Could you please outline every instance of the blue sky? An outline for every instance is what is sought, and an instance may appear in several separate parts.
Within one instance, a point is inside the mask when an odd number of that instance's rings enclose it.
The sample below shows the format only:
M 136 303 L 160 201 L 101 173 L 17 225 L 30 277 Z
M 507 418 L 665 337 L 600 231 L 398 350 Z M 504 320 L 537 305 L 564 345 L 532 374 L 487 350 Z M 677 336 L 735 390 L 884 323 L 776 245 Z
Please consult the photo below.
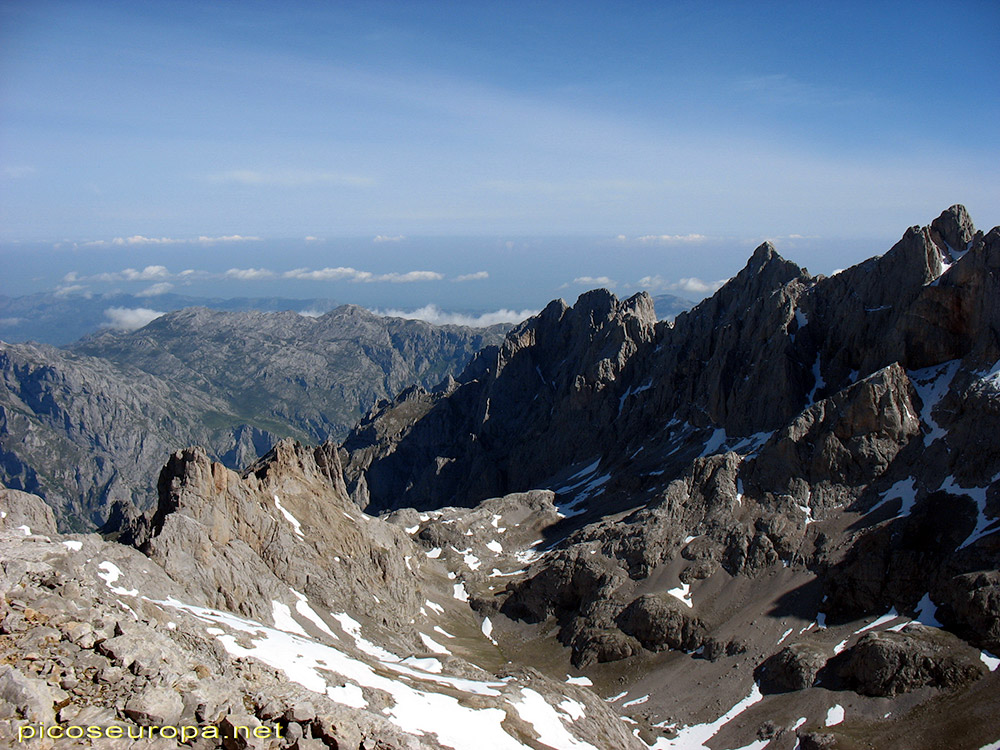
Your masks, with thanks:
M 708 282 L 735 274 L 758 239 L 772 237 L 784 255 L 822 273 L 883 250 L 911 224 L 928 222 L 950 204 L 963 201 L 981 226 L 1000 223 L 1000 52 L 1000 7 L 994 2 L 904 3 L 272 2 L 35 2 L 0 2 L 0 251 L 10 272 L 0 294 L 56 287 L 68 273 L 165 265 L 178 285 L 180 243 L 127 243 L 128 238 L 183 240 L 208 273 L 246 267 L 245 255 L 290 283 L 290 270 L 348 267 L 377 276 L 427 270 L 448 279 L 470 273 L 503 274 L 505 242 L 535 243 L 526 255 L 547 281 L 535 291 L 538 301 L 580 278 L 607 279 L 630 289 L 657 277 L 661 289 L 695 276 Z M 350 297 L 350 290 L 382 288 L 387 306 L 405 281 L 347 281 L 309 295 Z M 452 285 L 434 295 L 413 293 L 415 302 L 447 304 Z M 642 250 L 643 237 L 659 237 L 660 256 Z M 486 305 L 503 302 L 504 287 L 494 282 Z M 575 252 L 555 238 L 576 237 Z M 54 242 L 74 253 L 52 254 Z

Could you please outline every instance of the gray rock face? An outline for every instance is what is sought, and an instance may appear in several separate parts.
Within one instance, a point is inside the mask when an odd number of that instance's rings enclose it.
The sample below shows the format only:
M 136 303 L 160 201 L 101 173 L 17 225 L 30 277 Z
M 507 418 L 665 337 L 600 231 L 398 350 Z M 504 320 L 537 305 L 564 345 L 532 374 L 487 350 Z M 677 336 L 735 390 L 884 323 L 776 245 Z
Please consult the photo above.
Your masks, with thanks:
M 948 633 L 917 626 L 912 626 L 902 633 L 866 633 L 844 656 L 844 662 L 838 673 L 852 688 L 865 695 L 889 697 L 927 686 L 946 688 L 957 688 L 982 677 L 987 671 L 976 652 Z
M 330 443 L 311 450 L 286 439 L 240 475 L 209 459 L 201 448 L 175 452 L 159 477 L 159 506 L 142 517 L 128 519 L 118 538 L 137 547 L 176 580 L 185 582 L 192 596 L 210 606 L 232 611 L 266 622 L 272 619 L 272 601 L 286 601 L 293 610 L 297 603 L 290 588 L 331 610 L 347 606 L 356 611 L 369 611 L 387 627 L 399 629 L 410 621 L 421 603 L 419 578 L 403 561 L 418 554 L 410 538 L 397 527 L 368 521 L 347 498 L 336 447 Z M 381 604 L 373 606 L 371 592 L 376 592 Z
M 807 644 L 791 644 L 769 658 L 755 670 L 755 676 L 759 683 L 762 691 L 769 693 L 803 690 L 814 685 L 818 674 L 828 661 L 828 655 L 816 648 Z

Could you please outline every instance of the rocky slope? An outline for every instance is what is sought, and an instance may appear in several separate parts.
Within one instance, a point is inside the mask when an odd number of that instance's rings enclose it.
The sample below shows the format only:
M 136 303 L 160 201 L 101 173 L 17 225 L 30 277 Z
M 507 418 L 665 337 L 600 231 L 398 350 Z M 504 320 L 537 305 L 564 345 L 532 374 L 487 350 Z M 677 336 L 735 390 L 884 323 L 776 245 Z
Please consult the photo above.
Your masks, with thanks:
M 644 294 L 622 302 L 602 291 L 587 293 L 571 308 L 558 301 L 511 332 L 501 346 L 485 349 L 453 383 L 435 393 L 412 388 L 365 418 L 344 442 L 345 471 L 352 498 L 370 511 L 480 504 L 485 498 L 546 489 L 563 519 L 543 530 L 540 559 L 493 591 L 471 586 L 473 606 L 536 646 L 556 636 L 570 662 L 600 686 L 616 681 L 641 700 L 648 724 L 678 728 L 680 744 L 699 723 L 714 720 L 759 688 L 768 694 L 744 717 L 761 723 L 760 747 L 793 747 L 799 734 L 832 735 L 830 746 L 852 747 L 857 738 L 878 738 L 878 747 L 977 747 L 997 738 L 977 729 L 976 718 L 994 713 L 1000 608 L 1000 505 L 1000 422 L 1000 229 L 977 233 L 964 209 L 956 205 L 925 228 L 912 227 L 889 252 L 831 277 L 813 277 L 763 244 L 727 286 L 673 323 L 657 321 Z M 719 744 L 753 739 L 735 729 L 716 735 Z
M 195 308 L 165 315 L 142 330 L 126 334 L 108 332 L 80 342 L 69 351 L 41 345 L 0 343 L 0 482 L 41 495 L 56 509 L 59 522 L 66 529 L 90 530 L 103 523 L 113 502 L 127 499 L 143 510 L 154 503 L 156 475 L 165 458 L 179 446 L 198 444 L 231 468 L 242 468 L 272 447 L 277 438 L 288 435 L 315 442 L 343 435 L 359 413 L 413 381 L 429 387 L 461 368 L 484 343 L 499 340 L 507 326 L 473 329 L 378 317 L 358 307 L 341 307 L 316 319 L 293 313 L 221 312 Z
M 51 511 L 38 497 L 11 490 L 0 490 L 0 739 L 12 745 L 24 739 L 32 747 L 176 748 L 178 730 L 158 731 L 163 725 L 187 728 L 185 747 L 420 749 L 491 747 L 643 748 L 627 726 L 591 691 L 503 661 L 484 621 L 455 596 L 444 564 L 426 555 L 399 526 L 362 516 L 347 498 L 333 446 L 309 450 L 285 441 L 241 477 L 195 450 L 176 453 L 162 473 L 157 510 L 124 521 L 119 535 L 146 552 L 93 535 L 58 536 Z M 105 734 L 93 741 L 39 737 L 44 728 L 100 727 Z M 261 727 L 256 737 L 239 735 L 236 727 Z

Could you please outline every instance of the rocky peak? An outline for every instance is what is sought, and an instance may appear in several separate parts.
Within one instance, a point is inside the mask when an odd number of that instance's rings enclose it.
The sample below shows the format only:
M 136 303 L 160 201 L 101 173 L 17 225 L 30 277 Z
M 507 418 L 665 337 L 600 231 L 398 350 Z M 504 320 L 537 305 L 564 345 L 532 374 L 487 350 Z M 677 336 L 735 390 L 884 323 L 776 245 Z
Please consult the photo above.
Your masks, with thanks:
M 940 240 L 944 245 L 943 250 L 948 249 L 953 252 L 961 253 L 968 249 L 976 234 L 975 227 L 964 205 L 956 204 L 942 212 L 940 216 L 931 223 L 931 237 L 936 241 Z
M 193 600 L 269 622 L 272 616 L 272 602 L 284 602 L 295 608 L 295 590 L 319 602 L 328 610 L 350 605 L 354 612 L 371 612 L 376 622 L 398 628 L 407 624 L 421 602 L 414 570 L 403 559 L 417 556 L 412 542 L 400 529 L 386 524 L 370 523 L 348 499 L 335 444 L 309 448 L 285 439 L 241 475 L 211 461 L 201 447 L 175 452 L 161 473 L 158 485 L 160 496 L 156 510 L 137 518 L 125 518 L 121 537 L 163 567 L 174 579 L 187 583 Z M 369 591 L 378 591 L 379 604 L 373 605 Z

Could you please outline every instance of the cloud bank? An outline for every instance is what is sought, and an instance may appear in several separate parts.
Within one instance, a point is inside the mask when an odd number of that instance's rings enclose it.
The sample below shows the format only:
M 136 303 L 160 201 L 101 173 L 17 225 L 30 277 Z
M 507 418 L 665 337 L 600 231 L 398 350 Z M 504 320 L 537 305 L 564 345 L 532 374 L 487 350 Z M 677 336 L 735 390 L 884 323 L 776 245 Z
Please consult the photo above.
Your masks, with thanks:
M 442 311 L 436 304 L 430 304 L 412 311 L 407 311 L 396 309 L 373 309 L 372 312 L 383 317 L 394 317 L 421 320 L 437 325 L 458 325 L 472 327 L 485 327 L 501 323 L 518 323 L 538 313 L 538 310 L 527 309 L 519 311 L 503 309 L 478 315 L 469 315 Z
M 108 322 L 104 323 L 101 327 L 122 330 L 134 330 L 142 327 L 164 314 L 163 312 L 145 308 L 134 308 L 112 307 L 105 310 L 104 315 L 108 318 Z

